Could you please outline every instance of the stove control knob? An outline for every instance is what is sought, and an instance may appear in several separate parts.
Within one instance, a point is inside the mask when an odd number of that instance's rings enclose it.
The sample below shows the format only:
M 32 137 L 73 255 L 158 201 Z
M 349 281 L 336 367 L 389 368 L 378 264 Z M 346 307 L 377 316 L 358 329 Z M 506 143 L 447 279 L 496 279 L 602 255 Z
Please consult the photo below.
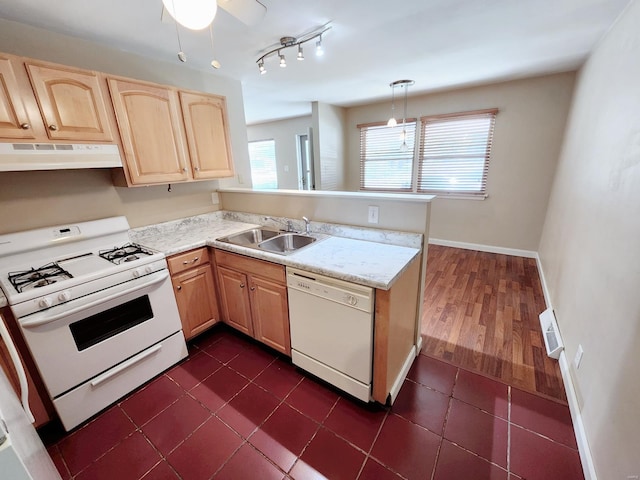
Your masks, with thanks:
M 152 273 L 152 269 L 153 270 L 151 266 L 149 265 L 147 266 L 146 266 L 144 270 L 146 271 L 144 272 L 148 274 Z
M 141 276 L 141 272 L 140 269 L 134 269 L 132 272 L 133 277 L 136 278 L 140 277 Z
M 39 306 L 42 308 L 47 308 L 51 307 L 53 303 L 51 298 L 49 297 L 43 297 L 39 302 Z
M 65 302 L 70 300 L 72 295 L 70 290 L 65 290 L 58 295 L 58 300 L 62 302 Z

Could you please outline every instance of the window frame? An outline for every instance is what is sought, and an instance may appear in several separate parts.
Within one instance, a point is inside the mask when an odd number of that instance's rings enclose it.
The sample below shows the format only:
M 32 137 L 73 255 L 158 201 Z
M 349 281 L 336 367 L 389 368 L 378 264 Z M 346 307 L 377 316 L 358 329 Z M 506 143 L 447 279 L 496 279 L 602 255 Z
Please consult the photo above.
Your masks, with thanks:
M 377 122 L 358 124 L 360 140 L 360 191 L 394 193 L 431 194 L 446 198 L 483 199 L 487 197 L 488 173 L 494 138 L 496 117 L 499 112 L 498 108 L 487 109 L 423 116 L 418 119 L 414 118 L 406 119 L 406 123 L 413 123 L 415 128 L 414 137 L 414 149 L 408 152 L 412 157 L 410 188 L 406 189 L 392 188 L 373 188 L 364 186 L 364 182 L 366 154 L 363 150 L 364 143 L 363 136 L 368 128 L 386 126 L 386 122 Z M 448 191 L 421 189 L 420 186 L 422 179 L 425 142 L 428 136 L 426 131 L 428 126 L 440 121 L 447 122 L 457 119 L 464 119 L 469 118 L 491 118 L 487 138 L 487 142 L 484 156 L 483 171 L 481 182 L 481 187 L 479 191 L 463 190 L 452 190 Z M 396 129 L 403 125 L 399 124 L 395 127 L 387 127 Z
M 365 148 L 363 151 L 363 146 L 366 145 L 366 136 L 368 132 L 375 128 L 382 127 L 396 131 L 399 135 L 402 131 L 403 124 L 401 123 L 393 127 L 389 127 L 386 122 L 375 122 L 356 125 L 359 130 L 360 144 L 360 178 L 359 183 L 360 187 L 360 191 L 393 193 L 397 192 L 406 193 L 410 193 L 414 191 L 415 164 L 415 149 L 417 144 L 418 122 L 418 118 L 407 118 L 404 125 L 409 125 L 413 130 L 414 145 L 406 153 L 411 163 L 411 174 L 409 180 L 409 188 L 399 188 L 367 187 L 364 185 L 365 179 L 365 164 L 368 162 L 383 161 L 381 160 L 367 160 L 367 153 Z M 402 143 L 398 142 L 399 146 Z
M 418 150 L 416 156 L 417 172 L 417 176 L 414 187 L 415 193 L 422 194 L 430 194 L 447 197 L 479 198 L 483 199 L 487 197 L 487 190 L 488 174 L 493 144 L 493 140 L 495 129 L 495 122 L 499 109 L 498 108 L 488 109 L 451 113 L 445 114 L 424 116 L 420 117 L 420 134 Z M 490 121 L 487 133 L 487 140 L 485 148 L 480 190 L 453 190 L 445 191 L 438 189 L 427 189 L 421 188 L 422 178 L 425 167 L 425 144 L 429 136 L 427 132 L 428 127 L 437 123 L 443 124 L 457 120 L 463 120 L 465 119 L 469 120 L 478 119 L 489 119 Z M 475 155 L 476 159 L 480 155 Z
M 250 165 L 251 176 L 252 188 L 263 190 L 269 190 L 278 189 L 279 182 L 278 175 L 277 161 L 276 152 L 276 144 L 275 139 L 271 138 L 255 140 L 248 141 L 248 149 Z M 254 182 L 254 171 L 253 164 L 251 156 L 251 144 L 266 143 L 271 142 L 273 146 L 273 157 L 274 167 L 273 171 L 275 175 L 275 187 L 257 187 Z

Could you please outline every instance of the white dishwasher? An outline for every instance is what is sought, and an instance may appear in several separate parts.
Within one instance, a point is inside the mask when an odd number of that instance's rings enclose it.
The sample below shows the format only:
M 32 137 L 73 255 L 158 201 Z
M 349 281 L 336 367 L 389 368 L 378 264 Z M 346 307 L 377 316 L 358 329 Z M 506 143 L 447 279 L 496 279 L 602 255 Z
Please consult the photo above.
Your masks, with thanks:
M 368 402 L 371 396 L 373 335 L 374 289 L 293 268 L 287 267 L 287 278 L 292 358 L 294 364 L 361 400 Z

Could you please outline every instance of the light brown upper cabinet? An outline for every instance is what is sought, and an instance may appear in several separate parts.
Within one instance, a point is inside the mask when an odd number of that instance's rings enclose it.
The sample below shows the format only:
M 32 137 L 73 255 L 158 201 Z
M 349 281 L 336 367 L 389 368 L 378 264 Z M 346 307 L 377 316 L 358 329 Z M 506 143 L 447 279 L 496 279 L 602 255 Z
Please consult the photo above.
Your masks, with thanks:
M 194 179 L 208 179 L 233 176 L 233 171 L 230 147 L 226 104 L 225 97 L 180 91 L 179 93 L 185 127 L 186 136 Z
M 88 141 L 95 141 L 112 142 L 113 138 L 109 123 L 107 111 L 97 73 L 60 66 L 53 67 L 48 65 L 27 62 L 25 63 L 44 123 L 48 137 L 53 140 Z
M 22 66 L 17 64 L 14 66 L 9 58 L 4 56 L 0 56 L 0 138 L 15 139 L 36 139 L 36 134 L 33 129 L 31 120 L 23 101 L 23 97 L 19 85 L 14 68 L 22 68 Z
M 117 78 L 108 78 L 108 84 L 120 134 L 126 162 L 126 171 L 128 183 L 134 185 L 163 184 L 185 181 L 189 179 L 189 175 L 183 137 L 177 92 L 169 87 Z

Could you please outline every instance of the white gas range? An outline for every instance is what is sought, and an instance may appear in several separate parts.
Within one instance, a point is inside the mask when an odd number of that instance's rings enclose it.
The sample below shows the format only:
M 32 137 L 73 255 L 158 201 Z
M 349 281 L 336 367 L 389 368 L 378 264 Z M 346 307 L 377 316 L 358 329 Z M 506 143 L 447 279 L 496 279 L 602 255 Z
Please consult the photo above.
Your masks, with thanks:
M 100 220 L 0 235 L 0 284 L 38 368 L 49 394 L 65 428 L 71 429 L 186 356 L 187 352 L 164 254 L 128 242 L 129 224 L 124 216 Z

